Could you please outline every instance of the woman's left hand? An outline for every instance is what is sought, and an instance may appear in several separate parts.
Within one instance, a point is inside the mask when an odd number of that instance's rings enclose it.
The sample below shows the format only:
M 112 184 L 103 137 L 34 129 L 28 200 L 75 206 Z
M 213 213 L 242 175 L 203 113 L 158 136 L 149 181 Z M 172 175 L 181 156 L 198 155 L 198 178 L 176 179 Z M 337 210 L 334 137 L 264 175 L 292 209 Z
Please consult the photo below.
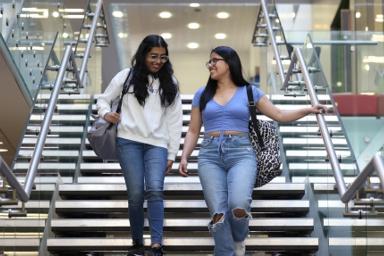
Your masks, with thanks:
M 172 168 L 173 162 L 172 160 L 168 160 L 167 165 L 167 169 L 166 167 L 165 174 L 167 175 L 171 172 Z

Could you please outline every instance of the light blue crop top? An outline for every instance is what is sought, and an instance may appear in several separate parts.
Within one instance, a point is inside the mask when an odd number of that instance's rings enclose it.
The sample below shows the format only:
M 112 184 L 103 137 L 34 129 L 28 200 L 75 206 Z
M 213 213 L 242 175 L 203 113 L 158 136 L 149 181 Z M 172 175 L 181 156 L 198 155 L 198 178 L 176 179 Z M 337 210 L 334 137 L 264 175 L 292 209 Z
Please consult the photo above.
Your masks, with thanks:
M 202 113 L 202 120 L 204 127 L 206 133 L 216 131 L 233 131 L 248 132 L 248 126 L 250 115 L 248 105 L 247 88 L 246 86 L 238 87 L 235 93 L 232 97 L 225 105 L 221 105 L 212 99 L 208 102 L 205 108 Z M 199 108 L 199 103 L 201 95 L 206 87 L 201 87 L 195 94 L 192 103 L 192 108 Z M 257 103 L 264 94 L 262 91 L 254 86 L 252 86 L 253 94 L 255 103 Z

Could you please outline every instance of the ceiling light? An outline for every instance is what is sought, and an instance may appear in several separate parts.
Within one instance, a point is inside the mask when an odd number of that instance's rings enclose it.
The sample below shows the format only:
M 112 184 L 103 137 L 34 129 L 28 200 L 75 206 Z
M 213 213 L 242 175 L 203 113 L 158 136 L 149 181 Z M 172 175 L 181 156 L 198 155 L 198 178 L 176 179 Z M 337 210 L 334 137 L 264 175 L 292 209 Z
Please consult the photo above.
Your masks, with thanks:
M 200 4 L 198 3 L 190 3 L 190 5 L 189 6 L 193 8 L 201 7 L 200 6 Z
M 375 21 L 381 23 L 383 23 L 384 21 L 384 15 L 382 14 L 377 14 L 375 18 Z
M 187 47 L 190 49 L 197 49 L 199 46 L 199 44 L 195 42 L 191 42 L 187 44 Z
M 84 15 L 82 14 L 70 14 L 66 15 L 63 15 L 63 18 L 66 19 L 83 19 L 84 17 Z
M 163 11 L 158 14 L 160 18 L 165 19 L 171 18 L 172 17 L 172 13 L 167 11 Z
M 221 19 L 225 19 L 229 18 L 230 14 L 227 12 L 218 12 L 216 15 L 217 18 Z
M 69 34 L 65 32 L 63 32 L 62 35 L 63 38 L 68 38 L 69 36 Z
M 221 40 L 225 39 L 227 36 L 225 33 L 216 33 L 214 36 L 216 39 Z
M 355 18 L 357 18 L 357 19 L 361 17 L 361 12 L 357 11 L 355 14 Z
M 126 33 L 120 32 L 119 34 L 118 32 L 118 37 L 121 38 L 127 38 L 128 36 L 128 34 Z
M 371 38 L 372 41 L 380 42 L 384 42 L 384 35 L 380 34 L 373 34 Z
M 162 36 L 160 37 L 163 37 L 165 39 L 171 39 L 172 38 L 172 34 L 167 32 L 159 34 Z
M 6 149 L 0 148 L 0 152 L 8 152 L 8 149 Z
M 369 71 L 370 69 L 370 68 L 369 64 L 365 64 L 364 66 L 364 70 Z
M 122 18 L 124 16 L 123 12 L 119 11 L 114 11 L 113 10 L 112 15 L 117 18 Z
M 83 13 L 84 11 L 84 9 L 80 8 L 66 8 L 62 9 L 59 9 L 59 12 L 72 13 Z
M 60 16 L 59 12 L 55 11 L 52 12 L 52 17 L 57 18 Z
M 363 59 L 363 63 L 378 63 L 383 64 L 384 62 L 384 57 L 382 56 L 364 56 Z
M 0 141 L 0 145 L 3 145 L 3 143 L 4 142 Z
M 200 28 L 200 24 L 196 22 L 192 22 L 190 23 L 186 26 L 190 29 L 199 29 Z

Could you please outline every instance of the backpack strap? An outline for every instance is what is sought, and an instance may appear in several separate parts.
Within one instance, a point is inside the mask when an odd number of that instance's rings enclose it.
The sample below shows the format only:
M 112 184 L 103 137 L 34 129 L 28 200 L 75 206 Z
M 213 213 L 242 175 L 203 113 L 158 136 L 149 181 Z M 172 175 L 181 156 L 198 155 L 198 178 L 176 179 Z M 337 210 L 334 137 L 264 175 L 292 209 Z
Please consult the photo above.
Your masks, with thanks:
M 123 88 L 118 105 L 116 112 L 119 113 L 121 112 L 121 108 L 122 104 L 123 96 L 128 92 L 130 80 L 131 80 L 131 73 L 133 73 L 132 70 L 133 69 L 132 67 L 129 71 L 129 72 L 123 84 Z
M 258 141 L 259 144 L 262 149 L 264 148 L 264 144 L 260 131 L 259 127 L 259 122 L 257 118 L 256 111 L 256 105 L 254 101 L 253 95 L 252 86 L 250 83 L 247 87 L 248 104 L 249 110 L 251 116 L 252 124 L 253 128 L 256 133 Z

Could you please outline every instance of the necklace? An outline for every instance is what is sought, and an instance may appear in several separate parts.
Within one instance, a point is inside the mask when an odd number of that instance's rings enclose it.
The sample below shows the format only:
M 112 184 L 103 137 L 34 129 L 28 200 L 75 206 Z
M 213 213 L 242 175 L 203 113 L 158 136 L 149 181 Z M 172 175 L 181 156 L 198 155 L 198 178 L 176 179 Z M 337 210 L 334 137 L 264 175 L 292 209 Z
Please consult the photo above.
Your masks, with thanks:
M 154 89 L 153 87 L 153 83 L 155 79 L 152 79 L 151 83 L 149 84 L 147 84 L 147 89 L 150 93 L 154 94 L 152 93 L 157 93 L 158 91 L 158 89 Z

